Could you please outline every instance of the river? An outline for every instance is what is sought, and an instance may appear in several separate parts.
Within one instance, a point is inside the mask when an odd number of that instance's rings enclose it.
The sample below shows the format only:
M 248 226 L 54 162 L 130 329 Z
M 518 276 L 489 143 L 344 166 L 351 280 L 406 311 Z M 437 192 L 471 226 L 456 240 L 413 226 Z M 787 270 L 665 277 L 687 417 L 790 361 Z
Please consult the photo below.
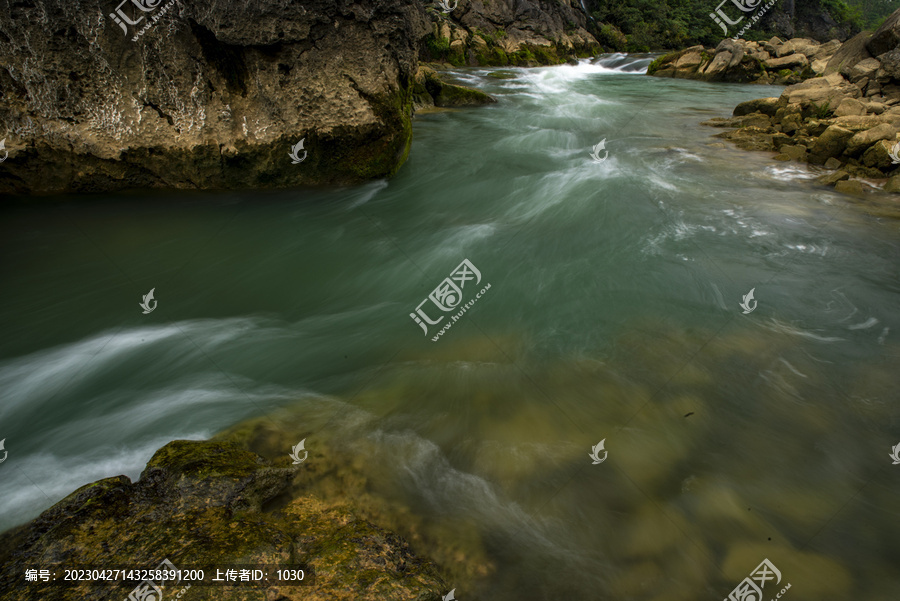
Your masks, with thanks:
M 845 196 L 813 183 L 813 168 L 724 145 L 699 121 L 726 115 L 740 101 L 780 93 L 781 87 L 719 84 L 643 77 L 651 57 L 612 55 L 570 67 L 452 70 L 449 76 L 495 95 L 495 106 L 418 113 L 410 159 L 395 178 L 353 188 L 213 193 L 161 192 L 44 199 L 1 207 L 0 432 L 8 457 L 0 466 L 0 529 L 24 523 L 83 484 L 122 473 L 136 479 L 154 451 L 172 439 L 204 439 L 250 418 L 305 439 L 311 462 L 326 456 L 358 477 L 353 489 L 383 503 L 385 519 L 441 563 L 455 581 L 457 599 L 722 599 L 766 557 L 781 573 L 778 584 L 767 584 L 766 599 L 790 582 L 787 600 L 857 598 L 888 601 L 900 594 L 900 469 L 888 455 L 900 439 L 900 315 L 899 222 L 871 217 Z M 157 306 L 146 315 L 138 304 L 152 288 Z M 444 284 L 438 302 L 459 307 L 444 313 L 428 295 Z M 437 325 L 420 326 L 411 316 L 418 309 Z

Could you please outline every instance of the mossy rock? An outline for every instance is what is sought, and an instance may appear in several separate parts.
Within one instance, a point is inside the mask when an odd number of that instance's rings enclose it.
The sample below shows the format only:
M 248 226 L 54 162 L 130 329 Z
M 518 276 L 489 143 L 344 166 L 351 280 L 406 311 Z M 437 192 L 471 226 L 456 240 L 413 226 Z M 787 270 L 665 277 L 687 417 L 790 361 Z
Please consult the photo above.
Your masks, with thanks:
M 414 91 L 427 92 L 433 100 L 434 106 L 443 107 L 477 106 L 497 102 L 494 98 L 484 92 L 463 86 L 447 83 L 440 79 L 435 70 L 427 67 L 421 67 L 415 78 Z
M 438 600 L 447 587 L 434 563 L 415 555 L 403 539 L 357 517 L 351 505 L 328 505 L 311 496 L 281 499 L 299 468 L 278 467 L 233 441 L 175 441 L 159 449 L 135 484 L 123 476 L 106 479 L 80 488 L 29 523 L 0 535 L 0 582 L 21 582 L 21 586 L 5 587 L 2 598 L 9 601 L 125 599 L 137 582 L 93 584 L 85 581 L 73 586 L 23 581 L 24 569 L 35 567 L 56 570 L 60 578 L 67 567 L 155 569 L 165 557 L 181 569 L 205 569 L 209 582 L 216 568 L 237 565 L 267 567 L 272 580 L 276 568 L 303 569 L 308 577 L 304 586 L 283 586 L 271 581 L 259 588 L 248 586 L 192 586 L 190 599 L 226 601 L 267 598 L 283 600 Z

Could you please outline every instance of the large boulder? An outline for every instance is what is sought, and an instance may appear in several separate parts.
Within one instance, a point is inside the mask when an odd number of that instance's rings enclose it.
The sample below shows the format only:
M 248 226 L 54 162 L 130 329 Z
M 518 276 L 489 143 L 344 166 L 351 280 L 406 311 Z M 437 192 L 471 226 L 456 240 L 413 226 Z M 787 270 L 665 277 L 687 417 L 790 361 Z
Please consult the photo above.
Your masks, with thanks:
M 840 73 L 844 74 L 848 73 L 850 68 L 862 61 L 873 57 L 866 46 L 873 34 L 865 31 L 858 34 L 845 42 L 834 54 L 828 62 L 824 72 L 825 75 Z
M 788 55 L 796 53 L 804 55 L 808 57 L 814 56 L 820 45 L 818 41 L 802 38 L 794 38 L 786 42 L 777 48 L 776 52 L 776 56 L 780 58 Z
M 744 53 L 742 46 L 730 38 L 727 38 L 720 43 L 712 60 L 701 72 L 706 79 L 720 79 L 726 70 L 738 64 L 743 57 Z
M 877 79 L 879 77 L 884 80 L 890 78 L 900 81 L 900 48 L 896 48 L 877 57 L 880 63 L 881 71 L 876 74 Z
M 805 106 L 815 105 L 837 107 L 844 98 L 858 98 L 862 95 L 860 89 L 846 81 L 839 73 L 834 73 L 823 77 L 813 78 L 794 85 L 789 86 L 782 92 L 782 98 L 785 98 L 787 103 L 799 103 Z
M 876 142 L 864 152 L 861 158 L 861 162 L 868 167 L 872 167 L 877 168 L 883 171 L 889 171 L 896 167 L 891 154 L 895 143 L 889 139 L 885 139 Z
M 771 117 L 775 116 L 776 112 L 780 105 L 780 99 L 777 97 L 770 97 L 751 100 L 743 102 L 737 105 L 733 111 L 733 116 L 737 117 L 759 112 Z
M 876 56 L 886 53 L 900 46 L 900 10 L 897 10 L 887 18 L 883 24 L 878 28 L 866 43 L 867 50 L 871 55 Z
M 789 69 L 793 70 L 797 69 L 801 69 L 810 64 L 806 56 L 802 54 L 794 53 L 778 58 L 771 59 L 764 61 L 763 65 L 768 69 L 773 70 Z
M 881 67 L 881 62 L 877 59 L 873 58 L 869 58 L 863 60 L 848 68 L 846 74 L 849 80 L 855 83 L 863 79 L 868 79 L 874 76 L 877 70 Z
M 862 102 L 856 99 L 850 98 L 845 98 L 840 104 L 834 112 L 834 115 L 838 117 L 843 116 L 861 116 L 866 115 L 867 111 L 866 105 Z
M 830 58 L 837 50 L 841 48 L 842 44 L 839 40 L 833 39 L 817 47 L 814 55 L 810 58 L 818 60 Z
M 695 46 L 689 48 L 680 56 L 675 60 L 674 65 L 676 69 L 683 70 L 692 70 L 697 68 L 707 60 L 704 56 L 704 46 Z
M 842 154 L 846 148 L 847 142 L 855 133 L 850 130 L 836 125 L 832 125 L 826 129 L 824 133 L 815 140 L 809 154 L 809 162 L 818 165 L 824 164 L 829 157 L 836 157 Z
M 429 32 L 426 10 L 417 3 L 374 0 L 363 10 L 347 10 L 331 0 L 312 0 L 301 3 L 193 1 L 157 4 L 135 27 L 117 24 L 109 15 L 115 4 L 36 0 L 11 4 L 0 13 L 0 130 L 17 150 L 0 171 L 0 193 L 106 192 L 127 188 L 272 188 L 314 184 L 353 183 L 392 174 L 405 162 L 411 143 L 411 83 L 417 67 L 418 41 Z M 297 165 L 289 154 L 302 142 L 296 155 L 305 158 Z
M 845 153 L 850 156 L 857 156 L 876 142 L 883 140 L 894 140 L 898 130 L 893 126 L 887 123 L 883 123 L 872 128 L 856 133 L 847 141 Z

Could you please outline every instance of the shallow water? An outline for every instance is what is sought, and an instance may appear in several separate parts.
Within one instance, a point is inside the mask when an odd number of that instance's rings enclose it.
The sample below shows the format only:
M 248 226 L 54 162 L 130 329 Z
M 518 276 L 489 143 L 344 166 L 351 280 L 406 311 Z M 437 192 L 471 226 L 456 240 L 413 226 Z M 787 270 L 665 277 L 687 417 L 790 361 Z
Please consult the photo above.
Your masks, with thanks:
M 490 77 L 491 70 L 455 70 L 451 76 L 496 95 L 496 106 L 419 114 L 410 160 L 393 180 L 340 190 L 212 194 L 158 193 L 72 199 L 3 207 L 0 319 L 0 436 L 9 455 L 0 466 L 0 528 L 27 521 L 82 484 L 123 473 L 135 479 L 154 450 L 173 438 L 205 438 L 246 419 L 262 417 L 286 448 L 304 436 L 312 458 L 345 466 L 333 482 L 316 482 L 318 492 L 366 498 L 372 514 L 402 532 L 452 574 L 458 599 L 722 599 L 767 556 L 781 571 L 790 599 L 894 599 L 900 591 L 900 470 L 887 455 L 900 440 L 897 369 L 900 365 L 900 248 L 897 222 L 871 218 L 834 191 L 814 185 L 810 169 L 720 144 L 700 121 L 729 114 L 739 101 L 781 93 L 779 88 L 643 78 L 649 58 L 618 55 L 574 66 L 507 70 L 513 79 Z M 434 343 L 409 315 L 465 258 L 482 276 L 462 289 L 464 303 L 489 283 L 491 287 Z M 153 287 L 159 305 L 145 316 L 137 303 Z M 608 460 L 594 466 L 587 453 L 603 439 Z M 738 303 L 753 288 L 757 307 L 745 315 Z

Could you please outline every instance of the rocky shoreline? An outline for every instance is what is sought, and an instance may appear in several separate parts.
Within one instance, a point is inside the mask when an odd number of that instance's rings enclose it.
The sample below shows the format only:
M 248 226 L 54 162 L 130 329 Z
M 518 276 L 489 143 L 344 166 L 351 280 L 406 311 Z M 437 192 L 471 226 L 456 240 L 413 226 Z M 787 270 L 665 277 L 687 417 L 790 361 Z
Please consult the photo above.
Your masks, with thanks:
M 900 194 L 900 21 L 900 11 L 896 11 L 876 32 L 863 32 L 842 44 L 836 41 L 820 44 L 804 39 L 782 41 L 775 38 L 763 44 L 741 40 L 725 40 L 713 51 L 691 48 L 661 57 L 650 70 L 651 75 L 705 80 L 768 84 L 789 83 L 779 97 L 762 98 L 743 102 L 734 109 L 732 117 L 710 119 L 703 124 L 730 130 L 716 136 L 731 141 L 742 149 L 776 152 L 775 160 L 805 162 L 828 171 L 817 180 L 841 192 L 858 196 L 875 189 Z M 888 207 L 887 214 L 900 215 L 895 207 Z M 769 69 L 777 67 L 785 69 L 773 75 Z

